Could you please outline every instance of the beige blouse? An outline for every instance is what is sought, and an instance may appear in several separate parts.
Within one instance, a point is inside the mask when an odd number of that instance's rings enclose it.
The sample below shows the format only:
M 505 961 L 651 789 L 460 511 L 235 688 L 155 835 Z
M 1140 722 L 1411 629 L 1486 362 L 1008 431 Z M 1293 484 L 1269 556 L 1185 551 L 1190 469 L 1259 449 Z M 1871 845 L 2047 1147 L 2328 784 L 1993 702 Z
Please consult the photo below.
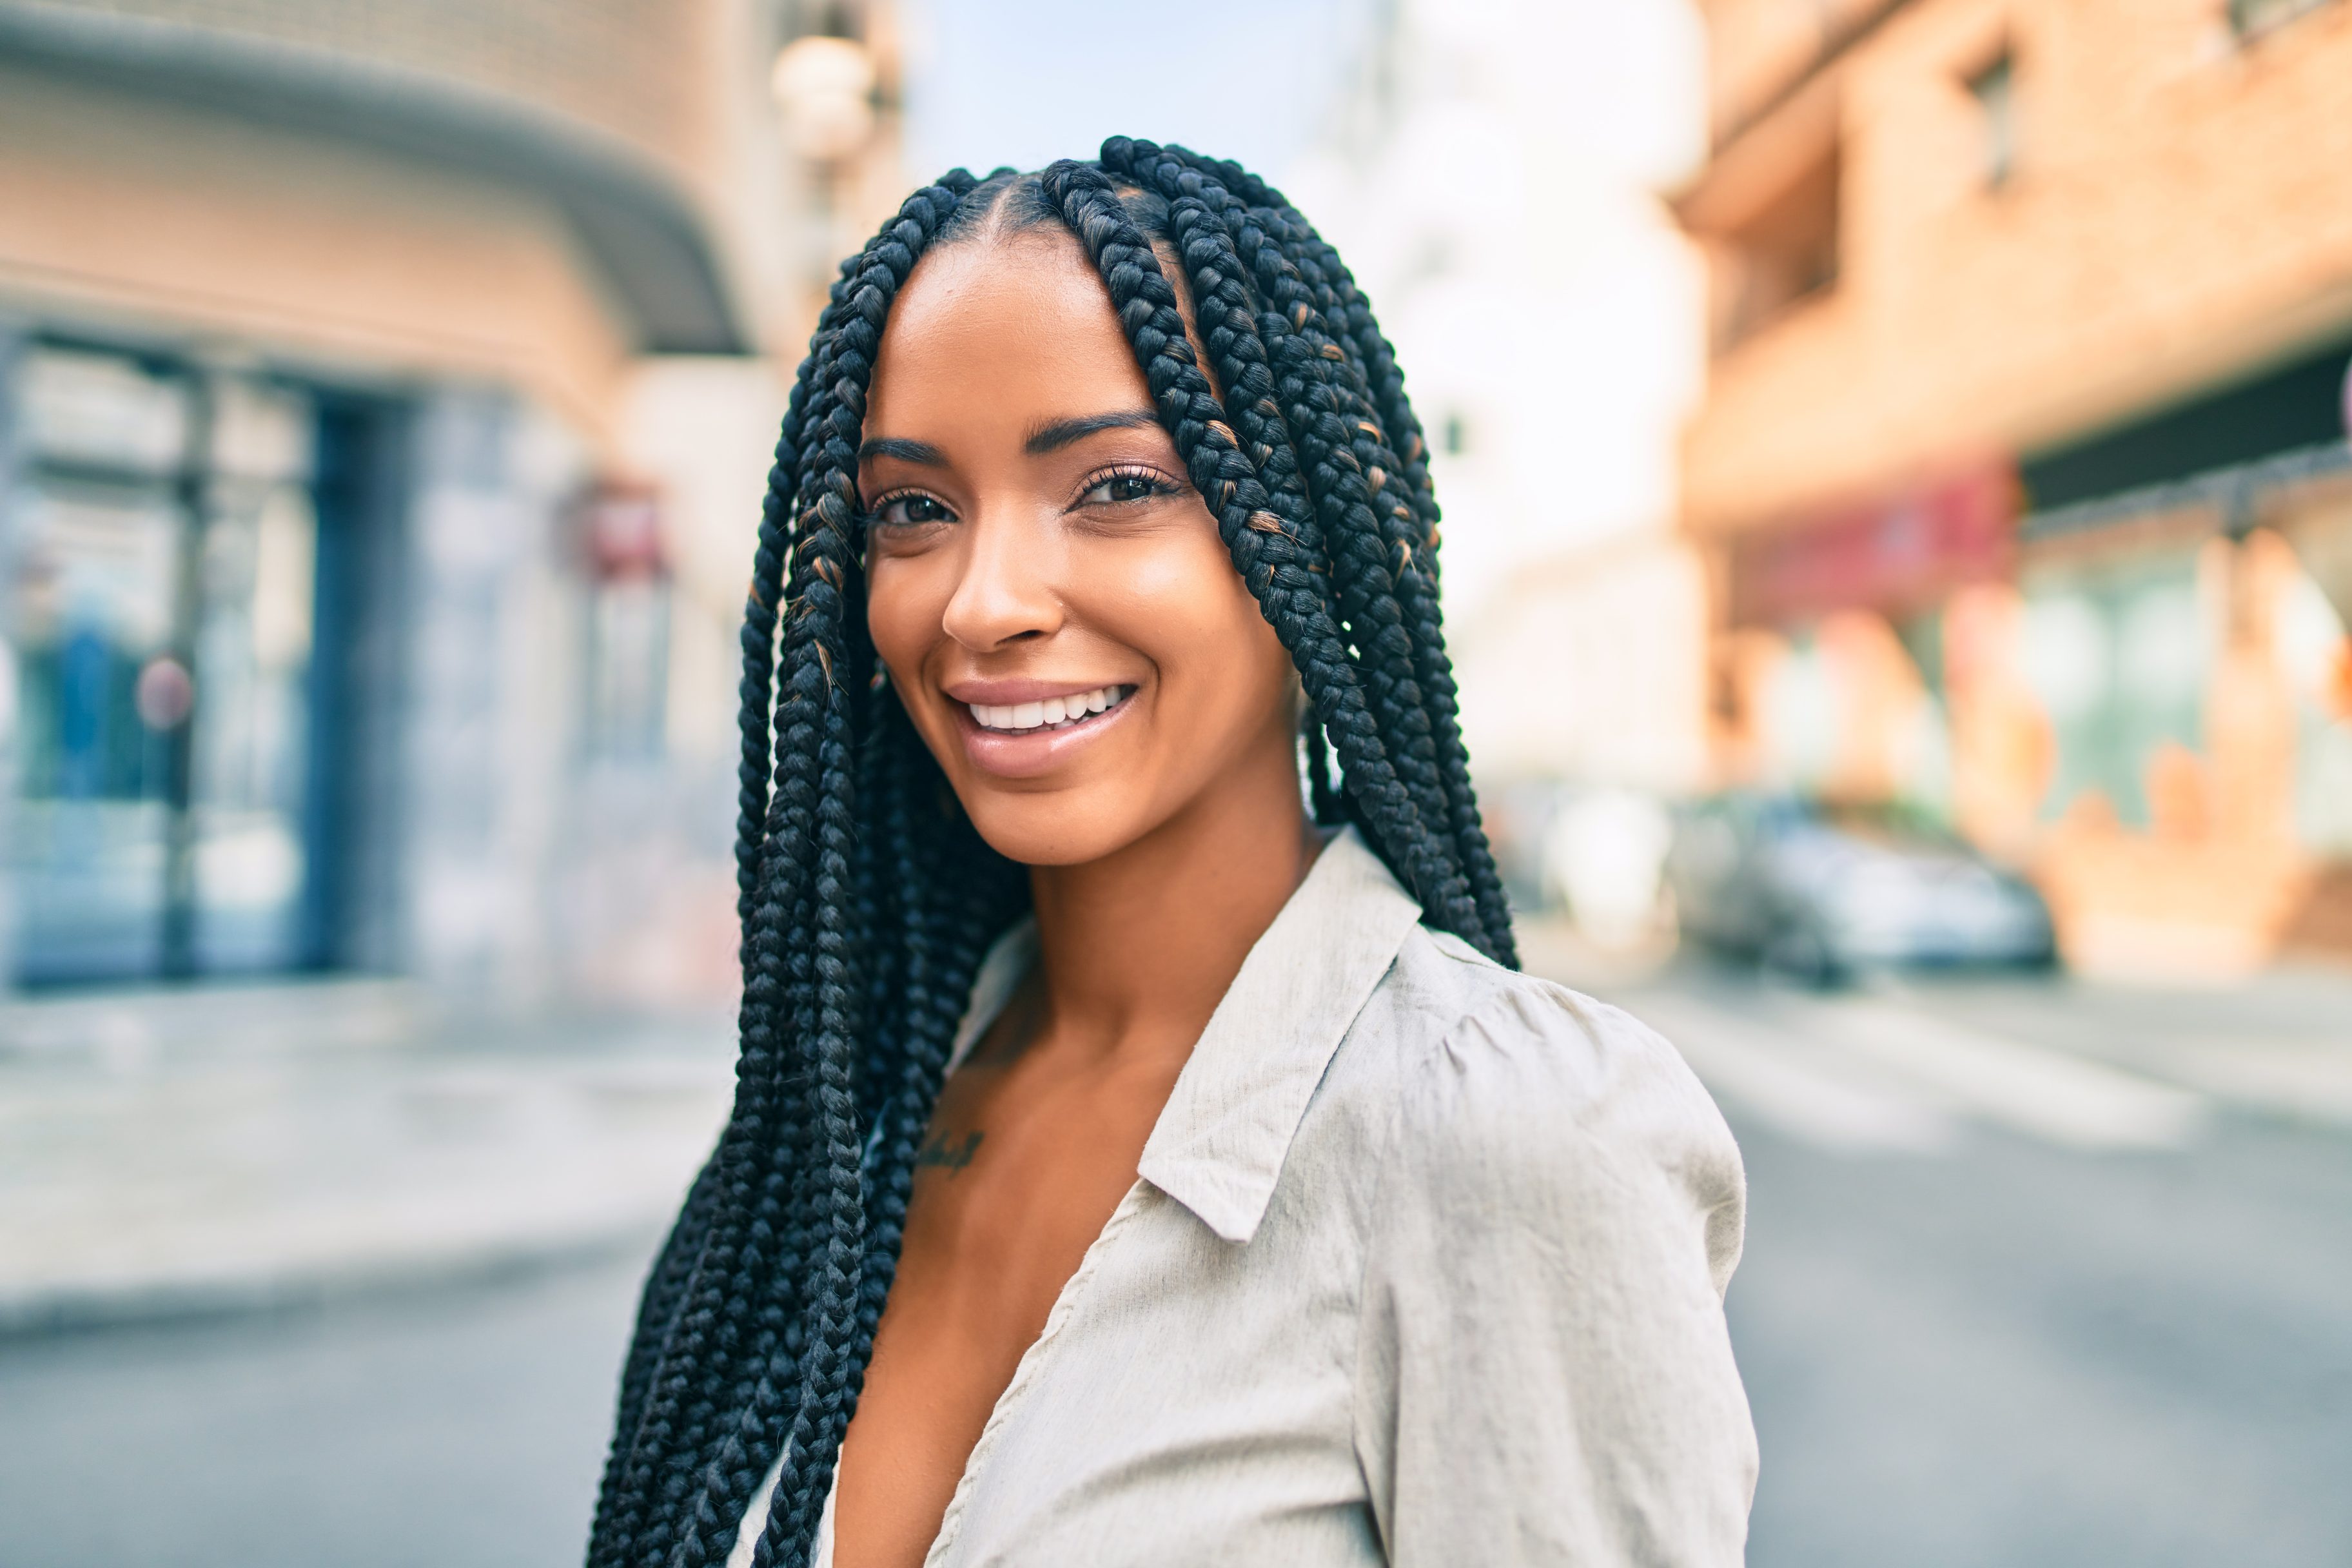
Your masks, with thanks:
M 1067 1284 L 985 1425 L 926 1560 L 927 1568 L 1009 1564 L 1167 1565 L 1738 1564 L 1757 1469 L 1756 1443 L 1720 1304 L 1741 1246 L 1745 1193 L 1738 1152 L 1716 1107 L 1668 1044 L 1619 1010 L 1495 964 L 1456 938 L 1423 928 L 1418 907 L 1351 830 L 1337 837 L 1246 960 L 1181 1073 L 1141 1157 L 1139 1176 Z M 1001 942 L 983 967 L 957 1052 L 968 1051 L 1034 959 L 1026 926 Z M 774 1473 L 748 1510 L 730 1568 L 750 1563 Z M 815 1562 L 830 1566 L 831 1500 Z

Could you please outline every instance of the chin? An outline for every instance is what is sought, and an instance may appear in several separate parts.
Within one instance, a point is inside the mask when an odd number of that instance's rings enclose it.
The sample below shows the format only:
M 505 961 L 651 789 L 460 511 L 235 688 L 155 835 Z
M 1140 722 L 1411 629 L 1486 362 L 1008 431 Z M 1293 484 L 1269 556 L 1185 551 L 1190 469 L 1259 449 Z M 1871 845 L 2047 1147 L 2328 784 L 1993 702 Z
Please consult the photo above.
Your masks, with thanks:
M 982 839 L 995 851 L 1018 864 L 1034 867 L 1078 865 L 1099 859 L 1132 843 L 1144 831 L 1129 812 L 1105 803 L 1075 800 L 1064 794 L 1016 796 L 989 792 L 990 798 L 964 801 L 967 813 Z

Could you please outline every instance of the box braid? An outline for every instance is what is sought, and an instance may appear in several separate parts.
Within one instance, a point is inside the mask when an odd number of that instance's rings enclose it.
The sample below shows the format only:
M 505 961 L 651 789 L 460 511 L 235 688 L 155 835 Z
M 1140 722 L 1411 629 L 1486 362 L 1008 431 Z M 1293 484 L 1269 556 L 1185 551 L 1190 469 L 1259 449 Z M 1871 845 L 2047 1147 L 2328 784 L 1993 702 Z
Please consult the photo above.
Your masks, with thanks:
M 1390 346 L 1339 256 L 1279 194 L 1233 163 L 1127 138 L 1112 138 L 1103 148 L 1103 165 L 1150 186 L 1213 235 L 1208 249 L 1179 247 L 1196 290 L 1202 286 L 1194 258 L 1246 269 L 1273 308 L 1263 325 L 1267 337 L 1305 339 L 1303 371 L 1325 388 L 1316 416 L 1299 426 L 1303 456 L 1325 469 L 1321 490 L 1328 506 L 1357 510 L 1345 535 L 1372 546 L 1375 568 L 1382 552 L 1393 558 L 1394 611 L 1411 622 L 1409 637 L 1381 638 L 1385 649 L 1407 648 L 1411 671 L 1391 677 L 1425 701 L 1432 760 L 1442 775 L 1441 819 L 1449 823 L 1485 921 L 1508 937 L 1507 904 L 1482 826 L 1460 737 L 1455 689 L 1444 649 L 1437 589 L 1438 511 L 1427 472 L 1425 446 Z
M 1420 437 L 1390 350 L 1339 258 L 1277 194 L 1232 164 L 1117 138 L 1098 160 L 976 180 L 960 169 L 918 192 L 839 273 L 789 399 L 762 506 L 744 620 L 737 863 L 744 982 L 734 1110 L 648 1278 L 621 1382 L 618 1417 L 588 1551 L 591 1568 L 667 1568 L 723 1562 L 762 1475 L 785 1456 L 756 1561 L 803 1568 L 895 1271 L 917 1156 L 983 952 L 1026 906 L 1026 876 L 980 839 L 894 693 L 867 637 L 856 452 L 888 308 L 924 254 L 939 246 L 1052 225 L 1075 234 L 1097 269 L 1159 411 L 1241 574 L 1294 659 L 1309 701 L 1304 758 L 1318 821 L 1353 820 L 1438 925 L 1514 963 L 1508 921 L 1468 783 L 1436 606 L 1436 521 Z
M 786 544 L 786 495 L 798 470 L 797 453 L 820 363 L 814 353 L 802 364 L 788 403 L 763 501 L 741 642 L 745 658 L 740 694 L 741 744 L 737 846 L 738 911 L 745 939 L 740 959 L 749 963 L 760 846 L 768 801 L 769 738 L 767 718 L 772 689 L 776 617 Z M 619 1426 L 633 1430 L 673 1331 L 677 1303 L 691 1285 L 718 1186 L 726 1177 L 716 1156 L 700 1173 L 647 1281 L 621 1384 Z M 864 251 L 845 260 L 818 322 L 817 339 L 827 342 L 847 291 L 866 258 Z M 614 1494 L 632 1449 L 614 1445 L 602 1489 Z

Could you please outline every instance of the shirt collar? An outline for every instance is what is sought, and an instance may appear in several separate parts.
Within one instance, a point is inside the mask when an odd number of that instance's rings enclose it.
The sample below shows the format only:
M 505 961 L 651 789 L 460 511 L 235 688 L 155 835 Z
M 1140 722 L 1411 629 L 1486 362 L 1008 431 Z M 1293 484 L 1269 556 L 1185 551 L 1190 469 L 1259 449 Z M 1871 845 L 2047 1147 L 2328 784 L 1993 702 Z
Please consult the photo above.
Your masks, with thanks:
M 1383 976 L 1423 911 L 1350 826 L 1328 842 L 1301 884 L 1251 951 L 1192 1051 L 1143 1151 L 1139 1174 L 1181 1203 L 1225 1241 L 1246 1244 L 1261 1222 L 1307 1106 L 1345 1034 Z
M 1139 1174 L 1181 1203 L 1226 1242 L 1247 1243 L 1260 1224 L 1306 1108 L 1339 1043 L 1389 967 L 1423 911 L 1351 826 L 1332 837 L 1270 927 L 1255 942 L 1184 1066 L 1140 1158 Z M 963 1061 L 1036 961 L 1034 919 L 1026 917 L 999 939 L 982 963 L 951 1055 L 949 1071 Z

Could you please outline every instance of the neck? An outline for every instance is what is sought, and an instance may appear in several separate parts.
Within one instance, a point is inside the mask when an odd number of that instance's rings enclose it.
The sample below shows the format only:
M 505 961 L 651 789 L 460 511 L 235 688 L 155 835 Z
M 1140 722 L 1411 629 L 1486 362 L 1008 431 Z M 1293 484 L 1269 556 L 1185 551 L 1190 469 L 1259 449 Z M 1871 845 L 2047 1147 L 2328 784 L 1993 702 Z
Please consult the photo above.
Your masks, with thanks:
M 1132 1044 L 1189 1050 L 1255 944 L 1301 882 L 1321 845 L 1301 806 L 1294 768 L 1286 756 L 1280 769 L 1209 794 L 1150 833 L 1108 856 L 1080 865 L 1034 868 L 1032 880 L 1046 1007 L 1055 1034 L 1106 1051 Z

